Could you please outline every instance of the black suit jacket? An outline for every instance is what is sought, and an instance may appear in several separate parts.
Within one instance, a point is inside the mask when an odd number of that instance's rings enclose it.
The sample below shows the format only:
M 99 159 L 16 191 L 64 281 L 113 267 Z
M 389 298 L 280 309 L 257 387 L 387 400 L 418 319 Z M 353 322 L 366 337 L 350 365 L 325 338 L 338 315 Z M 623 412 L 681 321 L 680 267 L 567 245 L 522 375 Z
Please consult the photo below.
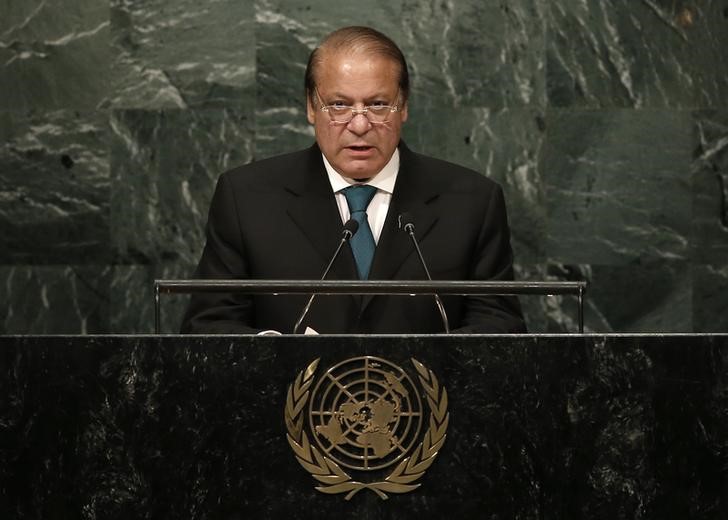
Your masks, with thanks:
M 342 235 L 341 219 L 318 146 L 309 149 L 256 162 L 228 171 L 220 177 L 210 208 L 207 230 L 207 240 L 195 277 L 213 279 L 319 279 Z M 398 226 L 397 217 L 406 210 L 412 216 L 418 240 L 434 280 L 511 280 L 513 276 L 510 237 L 502 189 L 494 182 L 464 167 L 416 154 L 400 143 L 400 169 L 388 213 L 375 253 L 369 279 L 390 280 L 418 280 L 427 279 L 410 239 Z M 303 324 L 321 333 L 436 333 L 444 330 L 433 296 L 319 296 Z M 184 333 L 253 333 L 268 329 L 290 333 L 308 297 L 300 295 L 252 296 L 221 294 L 194 294 L 181 326 Z M 516 297 L 465 297 L 443 297 L 451 327 L 462 332 L 526 332 Z M 353 256 L 347 243 L 327 279 L 358 279 Z

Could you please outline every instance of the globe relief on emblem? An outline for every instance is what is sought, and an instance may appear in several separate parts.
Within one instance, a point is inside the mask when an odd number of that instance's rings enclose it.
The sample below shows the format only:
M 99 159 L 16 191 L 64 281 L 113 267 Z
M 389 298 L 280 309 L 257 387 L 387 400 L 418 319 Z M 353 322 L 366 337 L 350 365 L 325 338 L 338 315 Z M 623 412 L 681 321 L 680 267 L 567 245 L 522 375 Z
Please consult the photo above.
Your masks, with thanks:
M 445 440 L 449 417 L 447 410 L 447 391 L 439 385 L 433 373 L 415 359 L 411 360 L 429 407 L 429 412 L 423 405 L 418 385 L 401 367 L 382 358 L 365 356 L 348 359 L 332 366 L 318 380 L 314 377 L 319 358 L 310 364 L 289 387 L 285 412 L 288 440 L 299 462 L 321 485 L 315 489 L 328 494 L 346 493 L 347 500 L 363 489 L 369 489 L 385 500 L 388 493 L 404 493 L 416 489 L 420 484 L 416 482 L 431 464 Z M 395 466 L 383 480 L 366 482 L 351 477 L 355 471 L 363 476 Z M 423 423 L 430 426 L 422 437 Z

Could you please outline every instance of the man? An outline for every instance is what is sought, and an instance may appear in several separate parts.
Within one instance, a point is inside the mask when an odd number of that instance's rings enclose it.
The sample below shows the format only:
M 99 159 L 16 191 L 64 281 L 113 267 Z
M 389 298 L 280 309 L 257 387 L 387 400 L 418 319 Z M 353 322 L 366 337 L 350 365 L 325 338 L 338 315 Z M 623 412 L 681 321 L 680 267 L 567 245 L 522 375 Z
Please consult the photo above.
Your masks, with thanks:
M 404 56 L 393 41 L 371 28 L 347 27 L 330 34 L 310 56 L 305 78 L 308 121 L 315 127 L 316 143 L 311 148 L 233 169 L 220 177 L 210 209 L 206 245 L 195 277 L 213 279 L 318 279 L 341 238 L 344 223 L 354 216 L 362 223 L 332 267 L 328 279 L 426 280 L 426 276 L 410 239 L 397 223 L 405 211 L 413 223 L 434 280 L 511 280 L 513 275 L 510 237 L 502 191 L 497 184 L 471 170 L 414 153 L 400 139 L 401 128 L 408 116 L 409 77 Z M 444 326 L 432 296 L 321 296 L 315 300 L 302 326 L 321 333 L 442 333 Z M 263 331 L 291 332 L 306 302 L 306 296 L 203 294 L 193 296 L 183 322 L 182 333 L 259 333 Z M 518 301 L 511 297 L 448 297 L 443 298 L 451 326 L 455 332 L 491 333 L 526 332 Z

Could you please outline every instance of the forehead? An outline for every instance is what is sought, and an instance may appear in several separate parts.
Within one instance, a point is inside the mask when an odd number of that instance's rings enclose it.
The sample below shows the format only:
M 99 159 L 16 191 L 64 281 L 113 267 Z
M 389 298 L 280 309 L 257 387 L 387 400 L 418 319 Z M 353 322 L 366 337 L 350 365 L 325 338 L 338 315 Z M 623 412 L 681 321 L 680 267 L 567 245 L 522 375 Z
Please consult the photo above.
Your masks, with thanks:
M 361 52 L 324 52 L 316 73 L 316 82 L 319 89 L 328 93 L 336 93 L 342 95 L 357 95 L 364 96 L 376 94 L 386 94 L 395 95 L 399 86 L 399 66 L 397 62 L 385 56 Z

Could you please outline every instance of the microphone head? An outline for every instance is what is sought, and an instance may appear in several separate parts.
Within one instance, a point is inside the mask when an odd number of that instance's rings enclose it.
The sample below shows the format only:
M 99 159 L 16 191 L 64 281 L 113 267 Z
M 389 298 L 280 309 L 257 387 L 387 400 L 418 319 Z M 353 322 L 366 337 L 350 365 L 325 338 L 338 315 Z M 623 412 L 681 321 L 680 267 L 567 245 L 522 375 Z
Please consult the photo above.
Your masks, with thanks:
M 409 233 L 414 231 L 414 226 L 413 219 L 412 215 L 408 212 L 402 212 L 398 217 L 398 227 L 404 230 Z
M 359 226 L 358 222 L 351 217 L 343 226 L 343 232 L 346 240 L 350 239 L 358 230 Z

